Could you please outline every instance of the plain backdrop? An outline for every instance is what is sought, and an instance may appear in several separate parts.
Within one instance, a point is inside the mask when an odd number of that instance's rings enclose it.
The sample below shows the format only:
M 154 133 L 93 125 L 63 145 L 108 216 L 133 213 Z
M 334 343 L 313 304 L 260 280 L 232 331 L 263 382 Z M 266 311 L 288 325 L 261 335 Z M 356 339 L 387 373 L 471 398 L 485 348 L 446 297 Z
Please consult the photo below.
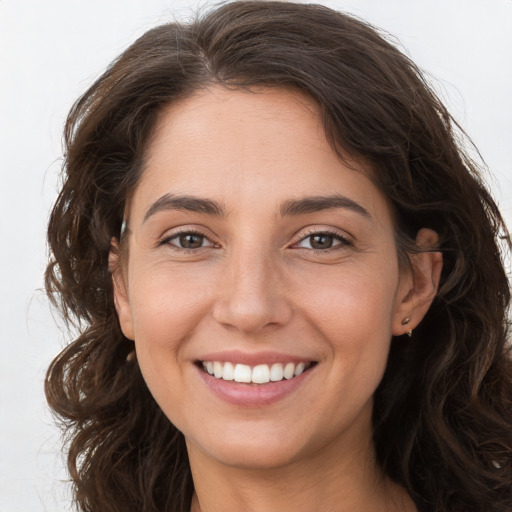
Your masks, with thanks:
M 0 348 L 0 512 L 71 511 L 69 489 L 60 448 L 59 434 L 45 405 L 43 390 L 44 375 L 48 364 L 67 340 L 66 335 L 57 325 L 42 291 L 42 277 L 46 261 L 45 230 L 49 210 L 56 197 L 62 150 L 61 133 L 66 114 L 73 102 L 124 48 L 151 26 L 177 18 L 186 19 L 196 10 L 198 3 L 186 0 L 0 0 Z M 492 173 L 489 183 L 510 225 L 512 218 L 512 27 L 512 0 L 332 0 L 323 4 L 351 12 L 394 34 L 421 68 L 429 72 L 438 92 L 475 142 Z

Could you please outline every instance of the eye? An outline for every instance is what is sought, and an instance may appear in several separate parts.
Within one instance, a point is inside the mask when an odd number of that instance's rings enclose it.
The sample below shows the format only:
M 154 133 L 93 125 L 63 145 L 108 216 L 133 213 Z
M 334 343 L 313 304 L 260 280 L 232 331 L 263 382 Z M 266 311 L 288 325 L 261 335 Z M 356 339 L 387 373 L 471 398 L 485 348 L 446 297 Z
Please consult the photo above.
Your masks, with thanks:
M 316 232 L 310 234 L 297 243 L 295 247 L 310 249 L 319 251 L 332 249 L 337 246 L 347 246 L 352 245 L 351 241 L 347 238 L 337 233 L 325 232 Z
M 167 244 L 173 246 L 177 249 L 188 250 L 194 250 L 206 247 L 212 247 L 216 245 L 201 233 L 193 231 L 184 231 L 182 232 L 173 234 L 161 241 L 160 245 L 164 245 Z

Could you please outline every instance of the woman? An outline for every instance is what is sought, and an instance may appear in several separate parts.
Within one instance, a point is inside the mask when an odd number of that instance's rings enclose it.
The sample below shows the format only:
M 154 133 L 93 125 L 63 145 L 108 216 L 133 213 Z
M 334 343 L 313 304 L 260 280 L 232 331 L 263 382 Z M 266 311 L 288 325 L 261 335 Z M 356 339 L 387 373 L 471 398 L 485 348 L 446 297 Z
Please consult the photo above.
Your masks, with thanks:
M 76 322 L 81 334 L 51 363 L 46 387 L 49 404 L 65 422 L 69 435 L 68 463 L 79 509 L 90 511 L 285 511 L 512 511 L 511 431 L 511 372 L 506 317 L 510 291 L 496 238 L 509 236 L 498 209 L 481 182 L 476 167 L 457 144 L 458 128 L 411 62 L 366 24 L 324 7 L 273 2 L 235 2 L 218 8 L 189 25 L 169 24 L 151 30 L 131 46 L 76 103 L 67 120 L 65 180 L 49 224 L 49 242 L 53 257 L 47 271 L 47 289 L 69 320 Z

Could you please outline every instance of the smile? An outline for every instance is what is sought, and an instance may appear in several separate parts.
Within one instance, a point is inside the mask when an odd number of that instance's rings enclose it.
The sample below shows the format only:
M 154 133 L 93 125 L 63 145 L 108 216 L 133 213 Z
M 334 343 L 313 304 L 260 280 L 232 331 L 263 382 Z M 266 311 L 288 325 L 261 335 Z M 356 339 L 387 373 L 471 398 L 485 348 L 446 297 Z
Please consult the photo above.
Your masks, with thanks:
M 289 380 L 300 375 L 313 366 L 314 362 L 302 362 L 296 363 L 290 362 L 286 363 L 262 364 L 251 366 L 243 364 L 235 364 L 230 362 L 210 361 L 201 361 L 201 366 L 204 371 L 217 379 L 228 381 L 234 381 L 238 383 L 257 384 L 266 384 L 270 382 L 278 382 L 284 380 Z

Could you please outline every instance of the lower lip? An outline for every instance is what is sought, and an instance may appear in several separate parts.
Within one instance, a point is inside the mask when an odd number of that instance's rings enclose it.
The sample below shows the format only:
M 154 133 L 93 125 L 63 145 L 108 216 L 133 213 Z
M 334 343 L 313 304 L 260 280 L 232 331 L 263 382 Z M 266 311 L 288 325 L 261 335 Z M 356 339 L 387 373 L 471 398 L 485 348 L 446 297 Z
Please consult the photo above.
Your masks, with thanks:
M 300 375 L 289 380 L 284 380 L 276 382 L 270 382 L 266 384 L 253 384 L 239 383 L 216 378 L 198 368 L 197 370 L 202 380 L 211 391 L 218 397 L 224 401 L 238 406 L 247 407 L 259 407 L 271 405 L 283 399 L 298 389 L 309 376 L 313 368 L 309 369 Z

